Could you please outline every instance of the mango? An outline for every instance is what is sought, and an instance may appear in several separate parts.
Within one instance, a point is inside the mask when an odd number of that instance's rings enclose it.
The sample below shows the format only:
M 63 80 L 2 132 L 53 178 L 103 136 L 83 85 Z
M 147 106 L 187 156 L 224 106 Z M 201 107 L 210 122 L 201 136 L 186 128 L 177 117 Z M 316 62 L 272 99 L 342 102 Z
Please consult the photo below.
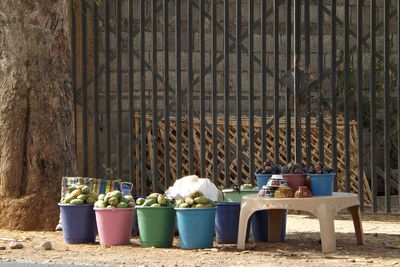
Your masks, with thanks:
M 193 205 L 194 203 L 194 202 L 193 198 L 187 197 L 185 199 L 185 203 L 187 203 L 189 205 Z
M 107 205 L 103 200 L 99 200 L 94 203 L 94 207 L 99 208 L 105 208 Z
M 85 194 L 81 195 L 80 195 L 76 198 L 79 199 L 80 199 L 84 201 L 85 202 L 89 196 Z
M 181 205 L 180 203 L 178 207 L 181 208 L 190 208 L 190 205 L 186 203 L 181 203 Z
M 119 203 L 119 199 L 116 197 L 111 197 L 108 201 L 109 204 L 113 206 L 117 206 Z
M 122 197 L 122 193 L 118 190 L 115 190 L 110 193 L 110 197 L 122 198 L 120 197 Z
M 203 196 L 199 196 L 199 197 L 194 198 L 194 202 L 197 204 L 205 204 L 209 203 L 209 199 L 207 199 L 207 198 Z
M 136 204 L 140 206 L 143 205 L 143 204 L 146 200 L 143 198 L 139 198 L 136 200 Z
M 84 186 L 81 188 L 81 192 L 84 194 L 89 194 L 91 191 L 89 187 L 90 186 Z
M 100 196 L 99 194 L 97 199 L 100 200 L 104 200 L 105 196 L 104 194 L 100 194 Z
M 128 202 L 128 204 L 129 207 L 134 207 L 135 205 L 136 204 L 132 201 Z
M 157 203 L 155 203 L 150 206 L 151 207 L 160 207 L 161 205 Z
M 148 199 L 147 198 L 143 204 L 143 206 L 151 206 L 151 205 L 156 203 L 156 200 L 152 198 Z
M 151 199 L 149 198 L 157 199 L 159 195 L 159 193 L 153 193 L 149 195 L 149 197 L 148 195 L 146 199 Z
M 89 204 L 93 204 L 97 201 L 93 198 L 89 197 L 86 199 L 86 203 Z
M 124 202 L 120 202 L 117 206 L 117 208 L 128 208 L 128 203 Z
M 164 196 L 160 194 L 160 196 L 159 194 L 157 200 L 158 204 L 163 205 L 164 205 L 168 202 L 167 201 Z
M 74 199 L 70 201 L 70 204 L 73 205 L 79 205 L 84 203 L 85 202 L 81 199 Z

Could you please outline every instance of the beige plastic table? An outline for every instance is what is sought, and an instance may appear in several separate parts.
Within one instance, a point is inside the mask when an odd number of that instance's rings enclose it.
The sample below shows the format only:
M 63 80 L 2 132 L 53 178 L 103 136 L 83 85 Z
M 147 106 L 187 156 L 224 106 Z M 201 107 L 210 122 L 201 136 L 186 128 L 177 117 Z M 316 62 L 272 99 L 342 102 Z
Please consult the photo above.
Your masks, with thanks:
M 336 250 L 336 238 L 334 224 L 334 217 L 338 211 L 346 208 L 351 213 L 355 229 L 356 238 L 359 245 L 363 245 L 363 234 L 362 225 L 359 208 L 359 200 L 358 195 L 351 193 L 342 193 L 336 192 L 331 196 L 326 196 L 306 198 L 272 198 L 258 197 L 256 194 L 252 195 L 243 196 L 241 206 L 238 234 L 237 249 L 245 249 L 245 239 L 248 220 L 253 213 L 260 210 L 268 210 L 268 242 L 276 242 L 280 241 L 281 230 L 283 214 L 287 209 L 299 210 L 308 212 L 316 216 L 319 221 L 322 250 L 324 252 L 331 252 Z

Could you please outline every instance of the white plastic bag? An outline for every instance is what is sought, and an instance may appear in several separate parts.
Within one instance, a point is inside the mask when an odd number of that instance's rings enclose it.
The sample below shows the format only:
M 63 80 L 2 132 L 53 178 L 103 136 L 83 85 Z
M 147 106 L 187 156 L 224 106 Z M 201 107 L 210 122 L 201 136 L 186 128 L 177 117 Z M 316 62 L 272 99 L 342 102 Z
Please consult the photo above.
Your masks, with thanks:
M 204 196 L 213 201 L 222 201 L 222 192 L 207 178 L 200 178 L 195 175 L 189 175 L 191 176 L 186 176 L 180 179 L 176 180 L 173 186 L 169 187 L 165 193 L 166 197 L 170 199 L 174 198 L 177 199 L 183 198 L 188 196 L 191 191 L 198 191 L 204 194 Z

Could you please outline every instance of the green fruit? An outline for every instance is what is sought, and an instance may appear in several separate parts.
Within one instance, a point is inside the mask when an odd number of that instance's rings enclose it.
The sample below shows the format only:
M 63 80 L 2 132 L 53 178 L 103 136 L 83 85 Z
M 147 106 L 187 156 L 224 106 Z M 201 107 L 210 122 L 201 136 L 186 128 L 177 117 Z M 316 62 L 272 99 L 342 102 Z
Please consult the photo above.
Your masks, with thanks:
M 100 194 L 100 196 L 99 194 L 97 199 L 100 200 L 104 200 L 105 196 L 104 194 Z
M 151 206 L 151 205 L 156 203 L 156 200 L 152 198 L 148 199 L 147 198 L 143 204 L 143 206 Z
M 163 205 L 164 205 L 168 202 L 167 201 L 164 196 L 160 194 L 157 199 L 158 204 Z
M 97 200 L 98 199 L 98 195 L 95 193 L 92 192 L 88 194 L 89 198 L 91 198 Z
M 144 205 L 143 204 L 146 200 L 143 198 L 139 198 L 136 200 L 136 204 L 140 206 L 140 205 Z
M 132 195 L 126 195 L 124 196 L 127 201 L 128 199 L 127 203 L 128 202 L 134 201 L 134 199 Z
M 84 203 L 85 202 L 81 199 L 74 199 L 70 201 L 70 204 L 73 205 L 79 205 Z
M 128 202 L 128 204 L 129 207 L 134 207 L 135 205 L 136 204 L 132 201 Z
M 183 199 L 180 199 L 176 200 L 176 204 L 175 202 L 176 206 L 180 206 L 178 205 L 185 203 L 185 199 L 181 198 Z
M 180 203 L 178 207 L 181 208 L 190 208 L 190 205 L 186 203 L 181 203 L 181 205 Z
M 244 190 L 251 189 L 254 187 L 250 184 L 244 184 L 242 185 L 241 186 L 241 190 Z
M 80 193 L 78 189 L 75 190 L 68 194 L 65 198 L 66 203 L 70 203 L 70 201 L 76 198 L 77 198 Z
M 151 207 L 160 207 L 161 205 L 157 203 L 155 203 L 150 206 Z
M 70 193 L 78 188 L 74 186 L 70 186 L 67 188 L 67 192 Z
M 121 198 L 122 197 L 122 193 L 118 190 L 115 190 L 111 192 L 110 195 L 112 197 Z
M 115 197 L 111 197 L 108 201 L 109 204 L 113 206 L 117 206 L 119 202 L 119 198 Z
M 187 203 L 189 205 L 193 205 L 194 203 L 194 202 L 193 198 L 187 197 L 186 199 L 185 197 L 185 201 L 184 199 L 185 203 Z
M 189 193 L 189 197 L 193 198 L 193 199 L 195 198 L 203 195 L 202 193 L 196 190 L 194 190 Z
M 207 199 L 207 198 L 203 196 L 198 196 L 200 197 L 196 197 L 194 200 L 195 203 L 198 204 L 205 204 L 209 203 L 209 199 Z
M 111 197 L 111 192 L 109 192 L 105 195 L 104 200 L 105 202 L 109 202 L 108 201 Z
M 84 186 L 83 188 L 82 186 L 81 192 L 84 194 L 89 194 L 91 191 L 89 186 Z
M 124 202 L 120 202 L 117 206 L 117 208 L 128 208 L 128 203 Z
M 85 194 L 81 195 L 80 195 L 76 198 L 78 199 L 82 199 L 80 200 L 86 201 L 86 200 L 89 196 Z
M 115 207 L 112 207 L 114 206 L 109 205 L 106 207 L 110 209 Z
M 195 208 L 205 208 L 208 206 L 205 204 L 197 204 L 196 203 Z
M 99 200 L 94 203 L 94 207 L 99 208 L 105 208 L 107 206 L 106 202 L 103 201 L 103 200 Z
M 89 197 L 86 199 L 86 203 L 89 204 L 93 204 L 97 201 L 93 198 Z
M 127 203 L 130 201 L 124 196 L 123 196 L 120 198 L 120 202 L 124 202 Z
M 153 193 L 149 195 L 149 197 L 148 195 L 146 199 L 152 199 L 150 198 L 157 199 L 159 195 L 159 194 L 160 193 Z

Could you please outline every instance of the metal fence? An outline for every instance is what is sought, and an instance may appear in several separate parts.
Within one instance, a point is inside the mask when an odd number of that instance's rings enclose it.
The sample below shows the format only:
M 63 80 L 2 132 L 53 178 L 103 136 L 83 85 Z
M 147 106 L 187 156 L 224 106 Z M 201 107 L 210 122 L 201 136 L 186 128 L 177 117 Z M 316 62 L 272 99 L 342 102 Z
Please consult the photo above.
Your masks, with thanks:
M 260 163 L 270 159 L 282 165 L 289 162 L 302 162 L 305 166 L 321 161 L 331 164 L 334 169 L 343 174 L 343 184 L 336 181 L 335 186 L 347 192 L 357 187 L 362 206 L 378 213 L 382 207 L 386 213 L 398 211 L 399 204 L 400 138 L 400 86 L 398 82 L 400 75 L 400 4 L 395 1 L 323 0 L 284 1 L 280 0 L 238 0 L 234 1 L 212 0 L 163 1 L 149 0 L 120 0 L 86 1 L 70 1 L 75 11 L 72 16 L 72 77 L 76 108 L 77 148 L 79 176 L 116 177 L 133 182 L 137 194 L 164 190 L 178 177 L 195 173 L 203 177 L 209 177 L 221 187 L 228 187 L 246 182 L 254 182 L 254 174 Z M 371 203 L 364 199 L 366 185 L 371 189 Z M 357 174 L 352 179 L 352 170 Z

